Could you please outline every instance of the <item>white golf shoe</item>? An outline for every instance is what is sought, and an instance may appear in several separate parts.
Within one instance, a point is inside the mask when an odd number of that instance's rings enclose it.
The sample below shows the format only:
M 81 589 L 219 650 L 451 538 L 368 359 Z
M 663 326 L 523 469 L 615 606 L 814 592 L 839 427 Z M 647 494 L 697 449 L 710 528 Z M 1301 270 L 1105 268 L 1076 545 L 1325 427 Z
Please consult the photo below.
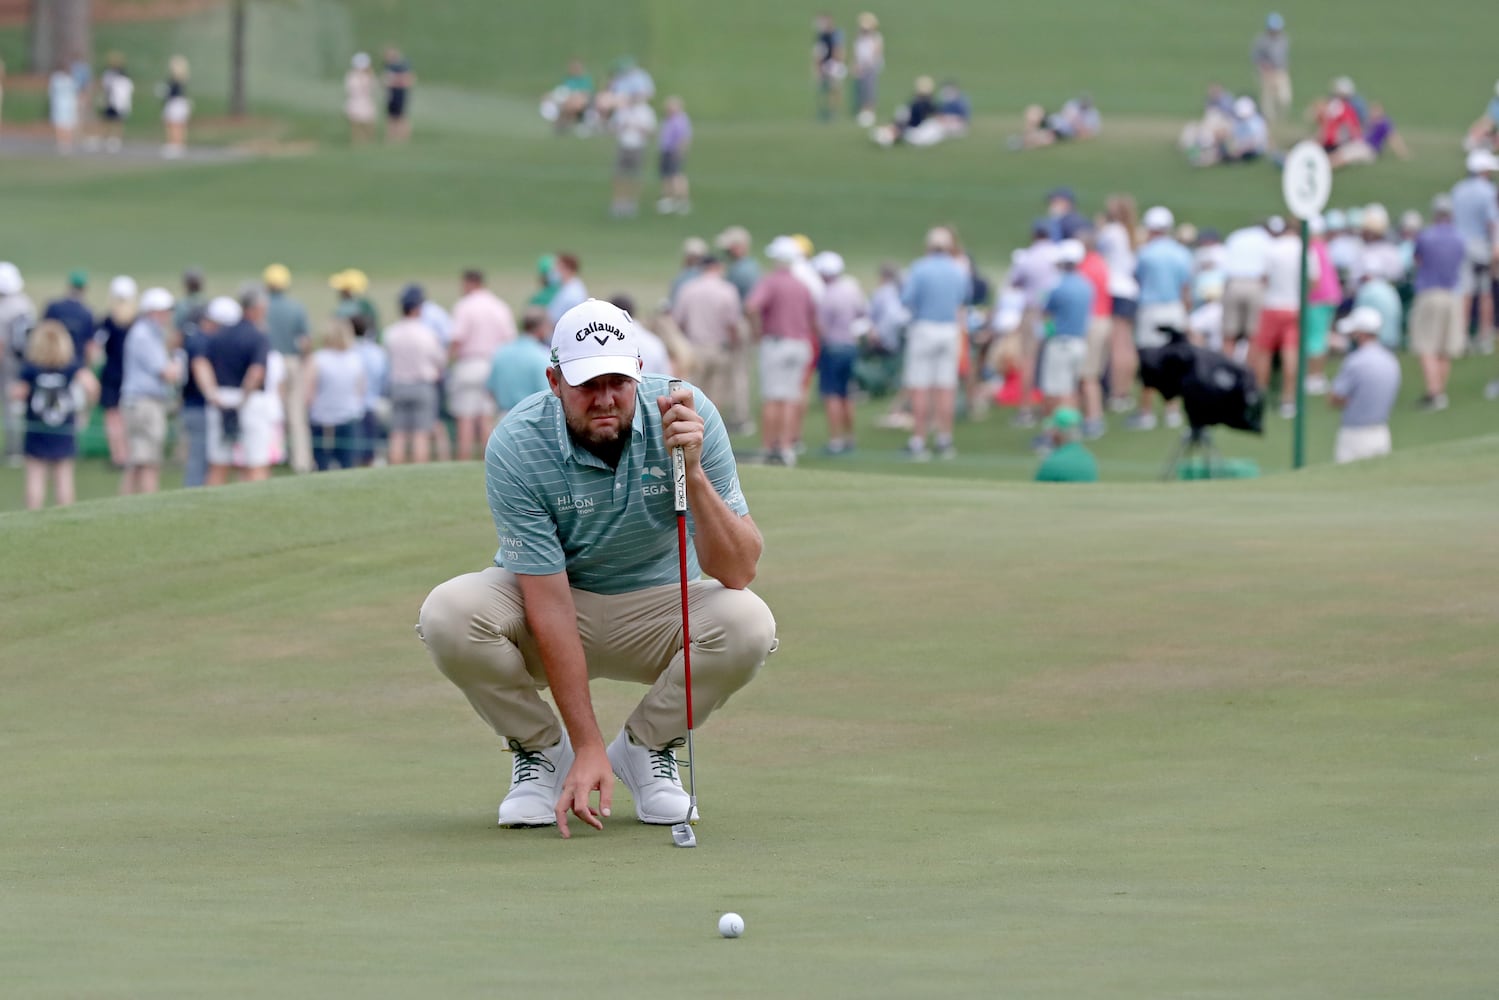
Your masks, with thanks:
M 556 825 L 555 809 L 566 777 L 574 761 L 574 752 L 564 728 L 561 741 L 553 747 L 542 750 L 527 750 L 520 747 L 517 741 L 510 741 L 510 749 L 514 756 L 511 787 L 498 809 L 498 825 L 507 828 L 549 826 Z
M 652 750 L 634 741 L 624 728 L 606 750 L 615 774 L 628 788 L 635 802 L 637 816 L 642 823 L 657 825 L 672 825 L 684 822 L 691 799 L 682 786 L 674 750 L 685 742 L 679 739 L 661 750 Z M 697 813 L 694 808 L 691 820 L 697 820 Z

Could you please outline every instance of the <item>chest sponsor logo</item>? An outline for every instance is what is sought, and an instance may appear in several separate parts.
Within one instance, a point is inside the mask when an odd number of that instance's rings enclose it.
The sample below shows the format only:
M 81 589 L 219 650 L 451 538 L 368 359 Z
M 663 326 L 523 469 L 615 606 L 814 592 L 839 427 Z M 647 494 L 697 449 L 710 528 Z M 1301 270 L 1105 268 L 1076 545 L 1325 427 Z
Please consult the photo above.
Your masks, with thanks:
M 647 465 L 642 469 L 641 477 L 642 483 L 641 492 L 643 496 L 657 496 L 671 493 L 674 489 L 669 481 L 667 470 L 661 466 Z
M 596 502 L 593 498 L 585 497 L 574 497 L 568 494 L 554 496 L 552 502 L 556 508 L 564 510 L 573 510 L 581 514 L 592 513 L 596 507 Z

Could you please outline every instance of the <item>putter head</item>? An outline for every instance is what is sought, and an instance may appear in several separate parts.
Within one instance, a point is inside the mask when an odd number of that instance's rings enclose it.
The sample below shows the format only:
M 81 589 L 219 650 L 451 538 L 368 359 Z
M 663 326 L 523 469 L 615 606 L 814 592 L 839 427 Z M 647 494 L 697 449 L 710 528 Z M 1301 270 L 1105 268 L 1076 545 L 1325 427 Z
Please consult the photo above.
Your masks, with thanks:
M 695 848 L 697 844 L 695 834 L 691 824 L 685 822 L 673 825 L 671 832 L 674 846 L 681 848 Z

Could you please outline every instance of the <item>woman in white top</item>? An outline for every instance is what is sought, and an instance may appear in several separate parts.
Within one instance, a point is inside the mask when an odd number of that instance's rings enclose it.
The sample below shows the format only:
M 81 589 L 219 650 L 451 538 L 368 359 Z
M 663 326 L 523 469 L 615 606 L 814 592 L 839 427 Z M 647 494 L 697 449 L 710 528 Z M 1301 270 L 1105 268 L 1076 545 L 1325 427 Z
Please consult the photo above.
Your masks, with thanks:
M 357 467 L 361 451 L 359 438 L 364 424 L 366 378 L 365 363 L 354 347 L 353 328 L 346 319 L 334 319 L 323 340 L 323 346 L 312 354 L 307 371 L 306 395 L 315 462 L 319 471 L 326 471 L 336 462 L 341 469 Z
M 187 95 L 187 85 L 189 77 L 189 64 L 185 57 L 178 55 L 170 58 L 168 77 L 159 89 L 163 104 L 162 118 L 166 135 L 166 140 L 162 150 L 163 158 L 177 158 L 183 155 L 185 149 L 188 123 L 191 115 L 192 105 Z
M 372 71 L 370 56 L 361 52 L 354 56 L 344 81 L 346 98 L 345 113 L 350 123 L 352 143 L 359 144 L 373 139 L 377 112 L 375 97 L 376 80 Z
M 877 118 L 878 84 L 880 75 L 884 67 L 884 40 L 879 30 L 878 19 L 874 14 L 866 12 L 859 15 L 858 22 L 859 26 L 853 49 L 855 82 L 855 97 L 857 105 L 857 123 L 865 129 L 873 126 Z
M 1113 325 L 1110 356 L 1110 408 L 1116 412 L 1129 412 L 1134 408 L 1130 396 L 1138 361 L 1134 336 L 1139 289 L 1135 275 L 1138 220 L 1136 203 L 1131 195 L 1115 194 L 1107 198 L 1105 214 L 1097 236 L 1097 249 L 1108 267 Z
M 79 122 L 79 96 L 75 79 L 60 63 L 49 79 L 48 87 L 50 120 L 53 127 L 57 150 L 61 154 L 66 155 L 72 153 Z

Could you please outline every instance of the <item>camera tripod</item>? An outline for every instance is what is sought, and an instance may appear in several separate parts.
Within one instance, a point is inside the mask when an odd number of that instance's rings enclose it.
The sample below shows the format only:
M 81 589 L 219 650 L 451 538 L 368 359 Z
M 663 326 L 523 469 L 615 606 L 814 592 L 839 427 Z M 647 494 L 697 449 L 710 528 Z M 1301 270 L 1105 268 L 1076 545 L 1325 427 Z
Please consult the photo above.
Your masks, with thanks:
M 1223 458 L 1213 441 L 1211 428 L 1204 426 L 1190 428 L 1184 431 L 1171 453 L 1162 471 L 1162 480 L 1172 480 L 1178 477 L 1182 464 L 1196 458 L 1201 458 L 1208 479 L 1223 478 Z

